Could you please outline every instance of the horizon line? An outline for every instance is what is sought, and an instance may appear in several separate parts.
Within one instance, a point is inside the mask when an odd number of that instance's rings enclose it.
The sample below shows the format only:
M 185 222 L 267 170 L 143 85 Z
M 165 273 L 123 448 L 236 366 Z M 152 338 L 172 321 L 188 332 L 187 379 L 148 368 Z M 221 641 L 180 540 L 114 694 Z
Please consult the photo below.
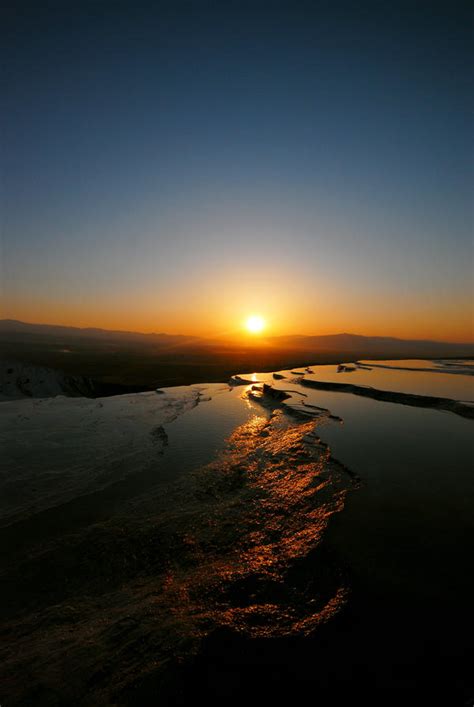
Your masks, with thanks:
M 63 324 L 40 322 L 28 322 L 23 320 L 8 318 L 0 319 L 0 324 L 9 323 L 29 326 L 52 327 L 66 329 L 72 329 L 85 332 L 90 331 L 104 332 L 114 334 L 132 334 L 147 337 L 157 336 L 178 337 L 203 340 L 210 339 L 221 339 L 232 338 L 231 334 L 226 336 L 215 334 L 210 336 L 185 334 L 181 333 L 173 334 L 161 331 L 146 332 L 128 329 L 111 329 L 100 327 L 89 326 L 81 327 L 67 324 Z M 347 336 L 371 339 L 388 339 L 392 340 L 422 343 L 431 343 L 450 344 L 466 346 L 474 346 L 474 341 L 459 341 L 432 339 L 417 339 L 405 338 L 397 336 L 364 334 L 360 334 L 345 331 L 341 332 L 320 334 L 282 334 L 266 336 L 264 335 L 258 335 L 251 338 L 255 341 L 267 339 L 300 338 L 321 338 L 335 336 Z

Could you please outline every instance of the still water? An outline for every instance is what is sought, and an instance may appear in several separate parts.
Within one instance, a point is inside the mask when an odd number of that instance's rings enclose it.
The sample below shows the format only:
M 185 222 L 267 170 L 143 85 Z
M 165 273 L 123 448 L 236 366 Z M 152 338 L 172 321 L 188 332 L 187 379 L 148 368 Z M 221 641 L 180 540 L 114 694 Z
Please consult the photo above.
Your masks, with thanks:
M 290 693 L 310 680 L 314 691 L 329 684 L 334 705 L 339 687 L 364 694 L 370 688 L 421 690 L 417 704 L 424 704 L 425 690 L 446 704 L 464 704 L 474 690 L 469 681 L 474 587 L 474 477 L 473 420 L 451 412 L 376 400 L 346 392 L 321 390 L 302 385 L 301 378 L 468 401 L 474 400 L 470 371 L 445 372 L 435 361 L 398 361 L 338 372 L 337 366 L 312 366 L 307 370 L 244 374 L 227 384 L 202 385 L 99 400 L 14 401 L 1 404 L 11 427 L 12 478 L 4 505 L 15 505 L 0 532 L 5 561 L 0 607 L 13 622 L 11 636 L 22 636 L 24 620 L 28 628 L 28 657 L 22 657 L 23 646 L 14 642 L 8 657 L 10 673 L 17 675 L 20 695 L 26 663 L 40 685 L 43 679 L 45 625 L 55 646 L 72 611 L 78 619 L 69 654 L 71 672 L 79 666 L 89 676 L 88 649 L 112 638 L 115 661 L 104 681 L 112 686 L 126 670 L 135 671 L 128 643 L 140 653 L 141 667 L 154 672 L 159 652 L 163 666 L 182 645 L 198 646 L 205 632 L 221 626 L 232 627 L 232 641 L 218 635 L 210 661 L 214 678 L 207 683 L 208 658 L 188 683 L 202 679 L 201 694 L 219 682 L 220 695 L 236 692 L 226 670 L 237 671 L 242 699 L 253 689 L 257 674 L 263 696 L 271 682 L 276 695 L 281 687 Z M 127 627 L 134 637 L 122 633 L 123 616 L 133 616 Z M 276 391 L 253 391 L 264 382 Z
M 369 370 L 362 368 L 356 368 L 350 372 L 338 372 L 336 366 L 317 366 L 312 368 L 314 375 L 305 374 L 307 378 L 317 380 L 344 384 L 348 383 L 359 386 L 366 386 L 382 390 L 448 398 L 461 401 L 474 401 L 474 376 L 422 370 L 408 370 L 373 367 Z M 430 362 L 424 362 L 428 368 Z
M 306 403 L 327 408 L 343 422 L 330 420 L 317 430 L 321 438 L 328 443 L 334 456 L 359 476 L 362 481 L 362 488 L 350 498 L 345 515 L 351 512 L 351 531 L 344 540 L 345 552 L 356 566 L 377 566 L 377 576 L 397 584 L 408 583 L 411 591 L 418 583 L 424 592 L 455 597 L 458 591 L 465 592 L 467 579 L 464 572 L 459 572 L 459 555 L 465 556 L 468 544 L 474 539 L 474 470 L 473 421 L 448 412 L 412 407 L 300 386 L 290 371 L 283 371 L 288 379 L 273 381 L 275 388 L 300 391 Z M 388 369 L 357 370 L 350 373 L 337 373 L 337 366 L 313 366 L 305 378 L 368 385 L 375 388 L 436 396 L 446 395 L 461 400 L 474 399 L 473 376 Z M 288 402 L 298 407 L 302 396 L 295 396 Z M 440 552 L 443 552 L 443 573 L 439 576 Z M 397 366 L 410 365 L 414 362 L 396 361 Z M 270 375 L 255 376 L 270 383 Z M 427 369 L 433 362 L 416 362 Z M 426 575 L 437 578 L 435 582 L 426 582 Z M 400 563 L 394 573 L 394 562 Z
M 321 439 L 329 444 L 333 456 L 344 464 L 361 479 L 361 488 L 350 498 L 343 516 L 352 527 L 344 537 L 344 553 L 352 566 L 364 569 L 376 567 L 377 581 L 389 582 L 399 587 L 405 584 L 410 590 L 454 598 L 458 592 L 465 593 L 467 579 L 459 570 L 460 555 L 465 556 L 467 545 L 474 536 L 474 515 L 471 510 L 474 494 L 474 453 L 472 432 L 473 421 L 448 412 L 413 407 L 363 398 L 351 394 L 317 390 L 301 386 L 291 371 L 281 371 L 284 379 L 274 380 L 272 374 L 241 374 L 246 381 L 271 383 L 275 388 L 295 393 L 285 404 L 301 408 L 301 402 L 329 409 L 340 421 L 325 419 L 317 429 Z M 169 469 L 187 469 L 205 463 L 225 445 L 225 441 L 235 427 L 251 418 L 268 415 L 268 411 L 245 396 L 252 386 L 241 385 L 231 389 L 216 387 L 210 399 L 166 427 L 171 443 L 163 460 Z M 467 375 L 388 369 L 357 370 L 351 373 L 337 373 L 337 366 L 314 366 L 305 376 L 310 379 L 358 384 L 389 390 L 437 396 L 445 395 L 461 400 L 473 398 L 473 378 Z M 416 361 L 419 366 L 430 367 L 434 363 Z M 444 569 L 439 576 L 440 552 Z M 397 361 L 398 366 L 413 364 Z M 426 577 L 437 578 L 427 583 Z

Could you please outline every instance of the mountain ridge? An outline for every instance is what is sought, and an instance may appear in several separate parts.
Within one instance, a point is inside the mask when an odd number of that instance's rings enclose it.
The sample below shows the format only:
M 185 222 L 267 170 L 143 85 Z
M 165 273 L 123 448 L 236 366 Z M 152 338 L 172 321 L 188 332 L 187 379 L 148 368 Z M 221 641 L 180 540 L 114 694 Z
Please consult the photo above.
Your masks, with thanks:
M 226 340 L 225 339 L 211 338 L 182 334 L 170 334 L 163 332 L 143 332 L 127 330 L 106 329 L 98 327 L 77 327 L 55 324 L 31 323 L 13 319 L 0 319 L 0 333 L 29 334 L 61 334 L 80 337 L 107 338 L 156 339 L 174 340 L 184 342 L 202 343 Z M 474 342 L 460 342 L 442 341 L 434 339 L 410 339 L 400 337 L 358 334 L 349 332 L 342 332 L 334 334 L 303 334 L 281 335 L 265 337 L 255 341 L 278 343 L 287 345 L 292 342 L 301 344 L 304 340 L 306 345 L 327 342 L 339 345 L 344 342 L 354 344 L 366 344 L 370 342 L 381 344 L 411 344 L 426 345 L 430 344 L 451 347 L 474 347 Z

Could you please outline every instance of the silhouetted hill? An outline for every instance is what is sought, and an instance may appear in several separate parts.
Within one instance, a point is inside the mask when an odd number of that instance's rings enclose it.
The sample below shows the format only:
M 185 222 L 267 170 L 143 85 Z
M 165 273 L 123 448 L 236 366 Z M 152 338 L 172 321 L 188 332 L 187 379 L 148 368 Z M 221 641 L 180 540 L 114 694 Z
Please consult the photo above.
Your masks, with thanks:
M 301 350 L 322 352 L 326 351 L 356 354 L 362 352 L 364 356 L 372 355 L 385 357 L 394 356 L 412 356 L 417 357 L 428 356 L 432 357 L 455 356 L 470 356 L 474 354 L 474 344 L 464 343 L 441 342 L 428 340 L 413 340 L 390 337 L 371 337 L 346 333 L 333 335 L 311 336 L 288 336 L 272 337 L 273 345 Z
M 109 330 L 98 328 L 83 328 L 44 324 L 28 323 L 16 320 L 5 319 L 0 321 L 0 334 L 12 336 L 16 338 L 26 337 L 30 335 L 60 339 L 87 339 L 107 341 L 138 342 L 159 345 L 185 344 L 189 342 L 197 341 L 198 337 L 179 335 L 171 335 L 163 333 L 146 333 L 116 330 Z
M 358 352 L 363 351 L 385 356 L 398 352 L 402 355 L 425 355 L 428 350 L 430 355 L 463 355 L 468 356 L 474 354 L 474 344 L 443 342 L 428 340 L 415 340 L 376 336 L 372 337 L 348 333 L 331 335 L 292 335 L 263 337 L 252 342 L 232 341 L 231 348 L 240 347 L 245 348 L 249 346 L 256 347 L 271 345 L 286 350 L 299 350 L 321 352 Z M 172 335 L 164 333 L 146 333 L 96 328 L 83 328 L 44 324 L 28 323 L 16 320 L 5 319 L 0 321 L 0 335 L 13 341 L 31 337 L 53 338 L 57 340 L 77 339 L 110 342 L 136 343 L 169 346 L 213 347 L 227 345 L 225 340 L 211 340 L 189 335 Z

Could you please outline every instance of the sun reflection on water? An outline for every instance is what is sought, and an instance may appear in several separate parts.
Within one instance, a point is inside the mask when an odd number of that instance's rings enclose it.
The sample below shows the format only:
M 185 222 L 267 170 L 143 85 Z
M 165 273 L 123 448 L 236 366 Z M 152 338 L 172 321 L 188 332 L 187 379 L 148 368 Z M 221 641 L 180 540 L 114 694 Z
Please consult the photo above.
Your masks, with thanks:
M 308 633 L 340 609 L 346 598 L 346 588 L 338 570 L 328 562 L 327 552 L 323 547 L 323 536 L 331 516 L 342 509 L 351 480 L 331 458 L 327 448 L 318 444 L 314 421 L 295 424 L 279 409 L 267 417 L 256 415 L 234 432 L 224 454 L 197 474 L 201 497 L 211 499 L 204 516 L 194 518 L 186 543 L 192 550 L 193 560 L 166 581 L 171 591 L 180 595 L 181 614 L 199 624 L 229 627 L 248 634 L 262 636 Z M 290 578 L 294 572 L 302 573 L 306 580 L 296 583 Z

